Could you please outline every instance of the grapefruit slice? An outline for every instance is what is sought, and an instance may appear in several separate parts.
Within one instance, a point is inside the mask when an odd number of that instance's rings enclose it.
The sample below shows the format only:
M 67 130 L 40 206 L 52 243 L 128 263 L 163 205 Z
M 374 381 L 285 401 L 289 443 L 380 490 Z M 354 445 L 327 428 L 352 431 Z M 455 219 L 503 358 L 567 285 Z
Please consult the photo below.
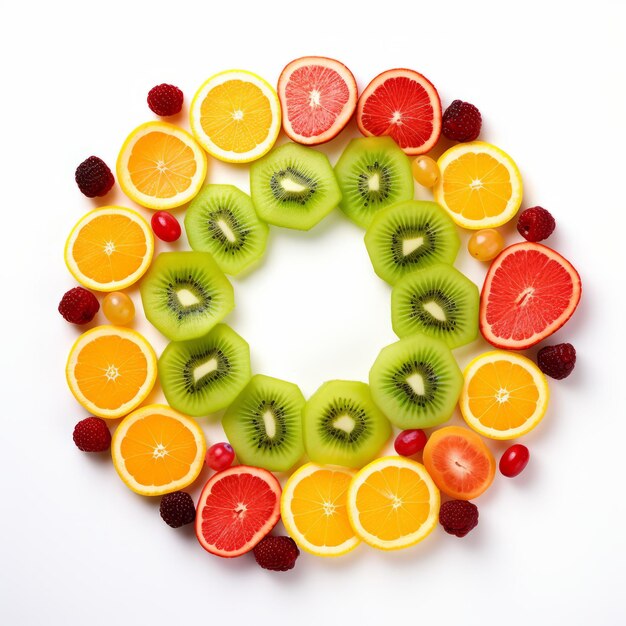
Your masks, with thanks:
M 432 149 L 440 136 L 442 117 L 441 104 L 438 92 L 432 83 L 418 72 L 408 69 L 392 69 L 382 73 L 373 79 L 360 96 L 357 108 L 357 123 L 360 131 L 367 136 L 390 135 L 407 155 L 417 155 L 425 153 Z
M 572 315 L 581 297 L 581 280 L 575 268 L 557 252 L 541 244 L 529 242 L 522 242 L 505 248 L 493 262 L 488 272 L 482 289 L 479 318 L 481 331 L 486 340 L 496 347 L 514 350 L 526 349 L 538 343 L 559 329 Z
M 496 465 L 494 456 L 478 434 L 465 428 L 450 426 L 435 431 L 429 438 L 423 452 L 423 459 L 426 469 L 439 489 L 452 498 L 467 500 L 474 499 L 483 493 L 491 484 L 494 478 Z
M 356 107 L 358 93 L 355 79 L 351 71 L 339 61 L 330 58 L 310 56 L 295 59 L 284 68 L 279 78 L 277 89 L 283 116 L 283 129 L 291 140 L 306 145 L 317 145 L 333 139 L 345 126 L 352 116 Z
M 243 465 L 239 465 L 218 473 L 211 477 L 203 489 L 198 503 L 195 526 L 197 538 L 204 549 L 215 555 L 228 558 L 239 556 L 249 551 L 267 535 L 276 524 L 280 516 L 280 507 L 281 487 L 274 475 L 267 470 Z

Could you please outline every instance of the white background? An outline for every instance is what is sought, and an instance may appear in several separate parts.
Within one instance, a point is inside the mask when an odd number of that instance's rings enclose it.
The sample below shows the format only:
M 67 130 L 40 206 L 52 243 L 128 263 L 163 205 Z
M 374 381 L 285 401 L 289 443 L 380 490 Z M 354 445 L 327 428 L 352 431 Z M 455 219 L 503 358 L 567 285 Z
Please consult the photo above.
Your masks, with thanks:
M 527 624 L 618 624 L 626 622 L 623 596 L 625 544 L 624 451 L 624 243 L 625 17 L 624 2 L 421 2 L 255 2 L 170 2 L 2 3 L 0 172 L 2 305 L 0 473 L 0 623 L 5 624 L 333 624 L 346 623 Z M 84 199 L 72 181 L 76 164 L 95 153 L 113 166 L 121 143 L 132 127 L 153 118 L 144 101 L 150 87 L 164 81 L 179 85 L 188 100 L 207 76 L 227 68 L 247 68 L 275 83 L 284 64 L 307 53 L 337 57 L 352 69 L 361 89 L 381 70 L 405 66 L 425 73 L 438 87 L 445 108 L 456 97 L 475 103 L 484 115 L 483 138 L 507 150 L 519 164 L 525 183 L 524 207 L 540 204 L 553 212 L 559 226 L 548 242 L 571 260 L 583 276 L 583 300 L 573 319 L 553 339 L 573 342 L 579 354 L 575 373 L 565 381 L 550 381 L 552 399 L 547 418 L 525 441 L 533 455 L 526 472 L 513 481 L 500 477 L 479 501 L 480 526 L 462 541 L 438 529 L 426 542 L 403 552 L 386 554 L 363 546 L 337 561 L 302 555 L 294 571 L 282 575 L 261 570 L 249 555 L 229 562 L 203 552 L 189 527 L 172 531 L 158 516 L 158 501 L 135 496 L 118 479 L 107 456 L 81 454 L 72 443 L 73 424 L 86 415 L 65 388 L 64 365 L 68 349 L 80 330 L 65 323 L 55 310 L 62 294 L 74 284 L 63 263 L 63 244 L 72 225 L 85 211 L 103 202 Z M 308 234 L 273 228 L 264 265 L 235 284 L 237 310 L 228 320 L 252 345 L 253 370 L 297 382 L 307 396 L 329 378 L 363 379 L 380 348 L 395 339 L 390 326 L 389 288 L 374 275 L 362 242 L 363 232 L 336 213 Z M 208 181 L 247 186 L 247 170 L 211 161 Z M 465 240 L 456 265 L 480 284 L 486 267 L 467 257 Z M 356 130 L 354 125 L 325 148 L 333 161 Z M 461 365 L 488 346 L 481 340 L 457 353 Z M 203 420 L 210 443 L 220 439 L 219 425 Z M 159 352 L 164 343 L 154 330 L 138 322 Z M 117 190 L 104 201 L 130 205 Z M 520 239 L 512 226 L 505 230 L 509 244 Z

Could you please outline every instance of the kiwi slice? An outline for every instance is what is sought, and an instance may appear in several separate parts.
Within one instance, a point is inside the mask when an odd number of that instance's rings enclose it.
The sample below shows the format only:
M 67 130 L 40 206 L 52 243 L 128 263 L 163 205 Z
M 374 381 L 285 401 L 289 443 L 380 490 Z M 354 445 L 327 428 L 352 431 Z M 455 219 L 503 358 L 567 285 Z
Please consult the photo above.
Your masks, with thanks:
M 168 252 L 159 254 L 141 283 L 140 290 L 145 315 L 152 324 L 169 339 L 177 341 L 195 338 L 204 335 L 228 314 L 234 308 L 234 294 L 232 286 L 224 274 L 217 265 L 211 254 L 203 252 Z
M 331 165 L 326 155 L 313 149 L 293 143 L 285 143 L 251 165 L 250 172 L 250 184 L 252 200 L 259 216 L 269 224 L 300 230 L 309 230 L 337 207 L 341 199 L 341 194 Z
M 414 183 L 409 159 L 391 137 L 385 136 L 352 139 L 335 165 L 335 172 L 342 196 L 340 208 L 350 219 L 360 226 L 367 228 L 377 212 L 397 202 L 412 199 L 414 195 Z
M 296 384 L 263 375 L 255 375 L 225 412 L 222 422 L 225 433 L 241 463 L 274 471 L 288 471 L 304 454 L 302 430 L 302 413 L 306 400 Z
M 267 225 L 258 218 L 251 199 L 248 195 L 232 185 L 206 185 L 189 205 L 185 218 L 185 228 L 190 245 L 193 250 L 211 253 L 221 270 L 227 274 L 236 275 L 260 258 L 265 250 L 269 229 Z
M 442 340 L 452 349 L 469 343 L 477 337 L 478 329 L 479 292 L 477 286 L 451 265 L 437 264 L 404 276 L 392 289 L 391 305 L 393 329 L 400 338 L 419 332 Z
M 360 382 L 334 380 L 324 383 L 307 401 L 303 416 L 305 449 L 311 461 L 322 464 L 331 464 L 359 468 L 375 458 L 391 435 L 391 427 L 388 420 L 373 402 L 368 385 Z
M 227 325 L 219 324 L 203 337 L 181 342 L 169 342 L 158 361 L 159 377 L 164 394 L 170 406 L 186 414 L 193 416 L 204 416 L 223 409 L 233 401 L 250 379 L 251 373 L 249 346 L 246 341 Z
M 377 405 L 389 418 L 394 425 L 402 429 L 431 427 L 442 423 L 449 419 L 456 405 L 463 383 L 463 376 L 450 350 L 443 341 L 420 334 L 415 334 L 383 348 L 370 371 L 370 386 L 373 399 Z
M 447 213 L 435 202 L 410 200 L 396 204 L 378 213 L 368 228 L 365 237 L 365 244 L 376 274 L 388 283 L 393 285 L 406 274 L 436 263 L 453 263 L 459 250 L 460 242 L 456 227 Z

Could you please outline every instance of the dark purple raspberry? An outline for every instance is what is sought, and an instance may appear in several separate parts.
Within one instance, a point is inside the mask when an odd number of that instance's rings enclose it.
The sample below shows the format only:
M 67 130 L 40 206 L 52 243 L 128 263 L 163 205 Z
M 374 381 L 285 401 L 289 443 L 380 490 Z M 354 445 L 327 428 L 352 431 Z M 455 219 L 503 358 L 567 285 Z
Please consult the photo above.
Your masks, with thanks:
M 576 358 L 576 351 L 572 344 L 566 343 L 562 343 L 541 348 L 537 354 L 537 362 L 540 369 L 543 373 L 555 379 L 563 379 L 570 375 L 575 366 Z
M 75 180 L 81 192 L 86 196 L 91 198 L 104 196 L 110 191 L 114 184 L 115 180 L 113 175 L 110 169 L 103 160 L 95 156 L 90 156 L 77 167 L 75 174 Z
M 75 287 L 64 294 L 58 306 L 58 310 L 65 320 L 71 323 L 78 324 L 85 324 L 93 320 L 100 307 L 99 302 L 93 293 L 82 287 Z
M 453 500 L 442 503 L 439 514 L 439 520 L 445 531 L 458 537 L 463 537 L 468 534 L 471 530 L 477 526 L 479 514 L 477 506 L 469 501 L 461 500 Z
M 106 423 L 103 419 L 95 417 L 89 417 L 77 423 L 73 432 L 73 439 L 75 444 L 81 451 L 90 452 L 101 452 L 109 449 L 111 442 L 111 435 L 108 427 Z
M 555 229 L 556 223 L 553 217 L 548 211 L 541 207 L 537 206 L 525 210 L 520 214 L 517 225 L 517 230 L 527 241 L 536 242 L 541 241 L 549 237 Z
M 296 544 L 292 538 L 285 536 L 267 536 L 254 547 L 254 555 L 257 562 L 262 568 L 274 571 L 287 571 L 293 568 L 300 552 Z
M 147 99 L 149 108 L 156 114 L 160 116 L 171 116 L 181 112 L 184 97 L 182 91 L 176 86 L 168 84 L 161 84 L 152 88 L 149 92 Z
M 442 120 L 442 132 L 445 137 L 449 139 L 461 142 L 467 142 L 475 140 L 479 135 L 481 130 L 482 120 L 479 110 L 472 104 L 458 100 L 454 100 L 444 113 Z
M 172 528 L 178 528 L 184 525 L 194 522 L 196 515 L 196 509 L 192 498 L 188 493 L 181 491 L 175 491 L 175 492 L 164 495 L 160 504 L 160 514 L 163 520 Z

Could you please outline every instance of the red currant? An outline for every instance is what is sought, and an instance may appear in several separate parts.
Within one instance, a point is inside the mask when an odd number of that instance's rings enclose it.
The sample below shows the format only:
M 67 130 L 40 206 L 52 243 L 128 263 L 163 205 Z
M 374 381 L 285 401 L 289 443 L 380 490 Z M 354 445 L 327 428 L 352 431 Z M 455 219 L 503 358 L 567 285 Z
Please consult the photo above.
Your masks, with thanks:
M 411 456 L 421 451 L 425 446 L 427 441 L 427 437 L 423 430 L 419 429 L 413 429 L 409 430 L 405 430 L 398 434 L 394 443 L 394 448 L 399 455 L 406 456 Z
M 219 472 L 226 469 L 231 466 L 235 456 L 233 448 L 229 443 L 222 442 L 212 445 L 207 451 L 205 459 L 207 465 L 212 469 Z
M 515 444 L 508 448 L 503 454 L 500 460 L 499 465 L 500 472 L 507 477 L 514 477 L 520 474 L 524 469 L 528 463 L 530 456 L 528 448 L 526 446 L 519 444 Z
M 166 211 L 158 211 L 153 214 L 151 221 L 152 228 L 156 236 L 163 241 L 168 242 L 174 242 L 181 236 L 181 228 L 179 223 L 175 217 Z

